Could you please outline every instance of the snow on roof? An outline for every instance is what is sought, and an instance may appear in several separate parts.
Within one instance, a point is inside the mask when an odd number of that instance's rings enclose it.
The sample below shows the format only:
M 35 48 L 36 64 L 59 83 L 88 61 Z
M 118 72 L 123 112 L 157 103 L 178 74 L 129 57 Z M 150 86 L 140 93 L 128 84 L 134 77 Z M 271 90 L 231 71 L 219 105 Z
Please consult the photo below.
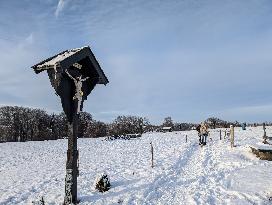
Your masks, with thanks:
M 48 68 L 48 69 L 53 67 L 57 65 L 58 65 L 59 62 L 62 61 L 67 58 L 78 52 L 84 48 L 86 47 L 83 47 L 79 48 L 71 49 L 59 54 L 48 61 L 44 62 L 43 64 L 37 65 L 37 69 L 39 70 L 40 69 L 44 69 Z
M 80 69 L 82 65 L 78 64 L 78 60 L 79 61 L 87 56 L 88 56 L 93 66 L 93 67 L 89 66 L 90 69 L 95 69 L 99 76 L 99 80 L 97 84 L 102 84 L 106 85 L 109 82 L 94 55 L 91 50 L 89 46 L 85 46 L 83 47 L 67 50 L 66 50 L 51 57 L 31 67 L 35 70 L 36 75 L 37 74 L 45 70 L 54 69 L 55 73 L 55 80 L 56 78 L 56 74 L 58 70 L 58 68 L 63 67 L 68 67 L 72 66 L 76 67 Z
M 263 150 L 272 151 L 272 146 L 268 144 L 264 144 L 259 142 L 253 145 L 250 146 L 252 147 L 259 150 Z
M 164 127 L 161 129 L 165 129 L 168 130 L 173 128 L 171 127 Z

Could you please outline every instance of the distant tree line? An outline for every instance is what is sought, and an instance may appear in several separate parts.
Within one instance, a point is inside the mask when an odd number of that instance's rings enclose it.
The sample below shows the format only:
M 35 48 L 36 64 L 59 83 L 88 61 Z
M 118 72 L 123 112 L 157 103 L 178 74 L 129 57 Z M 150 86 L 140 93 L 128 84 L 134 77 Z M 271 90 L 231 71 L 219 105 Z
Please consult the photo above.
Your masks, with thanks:
M 207 124 L 210 129 L 223 128 L 228 128 L 231 126 L 229 125 L 234 125 L 236 127 L 240 127 L 243 125 L 241 124 L 246 124 L 246 126 L 254 126 L 254 127 L 263 125 L 263 123 L 249 123 L 234 121 L 226 121 L 215 117 L 211 117 L 203 121 Z M 195 128 L 198 124 L 194 123 L 183 123 L 173 122 L 172 118 L 170 117 L 166 117 L 163 122 L 162 125 L 157 127 L 157 130 L 161 130 L 164 127 L 171 127 L 173 131 L 182 131 L 191 130 Z M 266 122 L 264 123 L 268 126 L 272 126 L 272 122 Z
M 164 127 L 171 127 L 173 131 L 183 131 L 190 130 L 197 125 L 193 123 L 187 123 L 183 122 L 185 123 L 174 122 L 171 117 L 167 117 L 165 118 L 164 119 L 164 120 L 162 124 L 159 128 L 162 129 Z
M 53 140 L 66 138 L 68 135 L 68 122 L 64 113 L 54 114 L 50 114 L 43 110 L 24 107 L 12 106 L 0 107 L 0 142 L 13 141 L 11 142 L 26 141 Z M 119 116 L 110 123 L 105 123 L 100 121 L 94 120 L 91 114 L 86 112 L 81 112 L 79 116 L 79 138 L 93 138 L 116 135 L 139 134 L 146 132 L 161 131 L 163 127 L 171 127 L 173 131 L 182 131 L 194 129 L 197 125 L 193 123 L 182 123 L 174 122 L 171 117 L 166 117 L 161 125 L 152 125 L 147 118 L 135 116 Z M 230 122 L 219 119 L 220 118 L 211 117 L 204 122 L 208 124 L 209 128 L 229 128 L 231 124 L 235 126 L 241 126 L 241 123 L 237 122 Z M 262 125 L 262 123 L 253 123 L 249 126 L 255 126 Z M 272 123 L 266 122 L 266 125 L 272 125 Z
M 66 138 L 68 135 L 68 122 L 64 113 L 56 114 L 49 114 L 45 111 L 40 109 L 36 109 L 14 106 L 5 106 L 0 108 L 0 142 L 5 142 L 9 141 L 14 142 L 35 141 L 44 140 L 53 140 Z M 111 123 L 105 123 L 100 121 L 94 120 L 91 114 L 86 112 L 81 112 L 79 116 L 79 126 L 78 130 L 80 138 L 91 138 L 102 137 L 112 135 L 121 135 L 141 133 L 151 128 L 148 119 L 135 116 L 119 116 Z
M 205 122 L 208 126 L 208 127 L 212 129 L 219 128 L 228 128 L 231 126 L 229 125 L 234 125 L 236 127 L 241 127 L 241 123 L 237 122 L 239 121 L 230 122 L 213 117 L 211 117 L 207 119 L 206 118 Z

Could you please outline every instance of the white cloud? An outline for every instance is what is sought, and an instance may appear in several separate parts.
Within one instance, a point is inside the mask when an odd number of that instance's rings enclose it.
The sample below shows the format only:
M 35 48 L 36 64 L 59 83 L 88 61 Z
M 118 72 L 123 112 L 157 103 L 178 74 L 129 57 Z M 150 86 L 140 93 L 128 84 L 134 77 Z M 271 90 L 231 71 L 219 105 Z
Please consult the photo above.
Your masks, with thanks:
M 249 106 L 233 108 L 226 111 L 226 113 L 236 114 L 237 113 L 245 115 L 267 115 L 267 114 L 271 115 L 272 113 L 272 106 L 271 104 L 267 104 L 265 105 L 261 105 Z
M 271 121 L 272 109 L 272 104 L 265 104 L 261 105 L 256 105 L 242 106 L 231 108 L 217 112 L 214 113 L 214 115 L 226 120 L 233 120 L 254 122 L 258 121 L 262 122 L 263 121 Z
M 34 40 L 34 37 L 32 32 L 26 39 L 25 41 L 30 44 L 32 44 Z
M 55 13 L 55 16 L 58 17 L 60 13 L 63 9 L 67 3 L 69 1 L 67 0 L 59 0 Z

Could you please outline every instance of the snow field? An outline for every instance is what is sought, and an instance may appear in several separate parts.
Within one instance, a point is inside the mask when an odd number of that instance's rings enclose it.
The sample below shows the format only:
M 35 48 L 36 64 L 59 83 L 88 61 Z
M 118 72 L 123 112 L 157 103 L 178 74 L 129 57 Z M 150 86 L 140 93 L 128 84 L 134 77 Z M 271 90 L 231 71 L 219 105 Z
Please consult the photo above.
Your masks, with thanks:
M 164 133 L 154 133 L 144 134 L 142 138 L 131 140 L 122 140 L 106 141 L 102 139 L 79 139 L 78 143 L 80 158 L 80 175 L 78 179 L 78 195 L 82 205 L 93 204 L 140 204 L 156 205 L 163 204 L 217 204 L 268 204 L 272 202 L 268 200 L 272 195 L 272 183 L 270 179 L 272 172 L 272 162 L 259 160 L 250 151 L 249 145 L 254 144 L 262 140 L 263 133 L 261 126 L 243 131 L 239 128 L 235 128 L 235 148 L 231 149 L 229 139 L 219 140 L 219 130 L 211 130 L 211 141 L 209 138 L 207 146 L 201 148 L 198 144 L 198 139 L 196 131 Z M 31 204 L 42 196 L 48 205 L 62 204 L 64 195 L 64 183 L 67 140 L 17 143 L 6 143 L 0 144 L 0 205 Z M 112 189 L 105 193 L 99 193 L 92 188 L 97 174 L 105 172 L 111 177 Z M 154 169 L 151 168 L 151 159 L 150 144 L 151 140 L 154 148 Z M 267 134 L 272 137 L 272 127 L 268 127 Z M 186 133 L 189 141 L 185 143 Z

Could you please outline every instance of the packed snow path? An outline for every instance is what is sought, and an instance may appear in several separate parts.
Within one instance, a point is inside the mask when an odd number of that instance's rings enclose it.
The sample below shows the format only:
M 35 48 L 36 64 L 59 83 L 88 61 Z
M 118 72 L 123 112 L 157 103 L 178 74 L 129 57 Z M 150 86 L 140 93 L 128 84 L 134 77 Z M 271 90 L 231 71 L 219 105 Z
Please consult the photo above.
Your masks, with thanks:
M 219 140 L 219 130 L 210 131 L 212 140 L 208 139 L 208 145 L 201 148 L 198 144 L 198 138 L 195 131 L 185 132 L 159 133 L 145 134 L 142 138 L 133 140 L 121 140 L 107 141 L 100 139 L 79 139 L 80 163 L 80 175 L 78 179 L 78 194 L 82 204 L 101 204 L 154 205 L 161 204 L 174 205 L 187 204 L 272 204 L 269 199 L 272 195 L 272 162 L 259 160 L 251 153 L 248 145 L 260 141 L 262 134 L 262 128 L 250 128 L 246 131 L 241 131 L 238 127 L 235 132 L 236 139 L 235 141 L 236 147 L 231 150 L 229 141 L 225 139 Z M 28 204 L 32 205 L 32 201 L 36 201 L 43 195 L 47 205 L 62 204 L 64 193 L 65 161 L 67 144 L 66 140 L 18 143 L 0 143 L 0 205 Z M 96 175 L 106 171 L 111 178 L 112 188 L 107 193 L 98 193 L 92 188 Z M 151 140 L 154 147 L 154 169 L 150 165 L 150 144 Z M 267 130 L 268 135 L 272 136 L 272 127 Z M 188 142 L 185 144 L 185 135 L 188 135 Z
M 224 153 L 224 150 L 218 146 L 218 143 L 211 142 L 206 146 L 201 148 L 200 146 L 195 143 L 190 144 L 171 169 L 154 180 L 153 185 L 153 190 L 143 197 L 145 199 L 143 204 L 218 204 L 234 204 L 235 198 L 238 204 L 238 201 L 244 201 L 245 204 L 254 204 L 258 197 L 236 192 L 228 191 L 224 181 L 225 177 L 232 173 L 235 169 L 245 167 L 251 163 L 242 163 L 237 166 L 234 164 L 226 166 L 221 163 L 221 158 Z M 222 167 L 217 165 L 223 165 Z

